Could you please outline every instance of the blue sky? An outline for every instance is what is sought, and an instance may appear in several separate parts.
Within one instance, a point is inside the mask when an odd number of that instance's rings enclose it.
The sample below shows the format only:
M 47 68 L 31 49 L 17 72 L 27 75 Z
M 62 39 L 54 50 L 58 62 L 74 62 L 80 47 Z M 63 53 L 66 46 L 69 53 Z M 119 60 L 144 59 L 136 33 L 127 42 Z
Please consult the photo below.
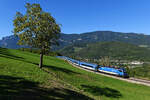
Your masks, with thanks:
M 32 3 L 39 3 L 45 12 L 50 12 L 52 16 L 56 19 L 57 23 L 62 24 L 61 28 L 63 33 L 80 33 L 93 31 L 102 30 L 106 30 L 122 32 L 133 32 L 149 34 L 150 36 L 150 0 L 0 0 L 0 10 L 1 14 L 0 19 L 0 38 L 14 34 L 11 32 L 13 29 L 13 19 L 15 15 L 16 11 L 18 11 L 24 14 L 26 10 L 24 6 L 27 2 Z

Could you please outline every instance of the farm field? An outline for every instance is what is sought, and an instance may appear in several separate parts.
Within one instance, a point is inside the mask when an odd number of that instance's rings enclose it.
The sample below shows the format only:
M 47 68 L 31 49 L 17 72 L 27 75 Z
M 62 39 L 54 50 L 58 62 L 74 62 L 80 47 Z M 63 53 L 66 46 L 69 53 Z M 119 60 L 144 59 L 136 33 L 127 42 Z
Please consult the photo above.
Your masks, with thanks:
M 24 52 L 17 50 L 6 49 L 0 48 L 0 99 L 5 100 L 27 100 L 25 99 L 34 100 L 32 99 L 41 100 L 95 100 L 149 100 L 150 96 L 150 87 L 136 84 L 130 83 L 115 79 L 100 75 L 99 75 L 76 68 L 64 61 L 55 57 L 48 56 L 44 56 L 44 67 L 41 69 L 38 68 L 39 59 L 39 55 L 27 52 Z

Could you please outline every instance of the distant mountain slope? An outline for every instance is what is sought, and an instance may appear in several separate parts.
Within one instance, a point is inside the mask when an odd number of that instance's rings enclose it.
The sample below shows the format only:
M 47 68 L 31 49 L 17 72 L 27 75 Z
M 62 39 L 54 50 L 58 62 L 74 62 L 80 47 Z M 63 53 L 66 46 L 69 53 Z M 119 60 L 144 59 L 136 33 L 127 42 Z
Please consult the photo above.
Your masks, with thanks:
M 61 50 L 60 51 L 61 54 L 68 56 L 79 56 L 83 58 L 96 58 L 98 59 L 102 57 L 108 56 L 113 58 L 114 59 L 118 59 L 135 60 L 150 60 L 150 50 L 146 48 L 137 46 L 132 44 L 117 42 L 98 42 L 96 43 L 82 44 L 83 45 L 79 44 L 77 46 L 77 44 L 69 46 L 66 47 Z
M 139 45 L 146 45 L 150 46 L 150 35 L 146 35 L 133 33 L 123 33 L 119 32 L 105 31 L 97 31 L 93 32 L 89 32 L 80 34 L 63 34 L 62 32 L 60 39 L 59 38 L 60 45 L 59 47 L 55 47 L 55 49 L 61 49 L 66 46 L 76 43 L 93 43 L 97 42 L 112 41 L 118 41 L 132 44 Z M 16 44 L 18 40 L 18 38 L 13 36 L 7 36 L 9 37 L 5 37 L 1 40 L 0 41 L 0 46 L 8 48 L 18 48 L 21 47 Z
M 18 45 L 17 44 L 17 40 L 18 42 L 19 38 L 14 36 L 15 35 L 10 35 L 12 36 L 3 37 L 1 41 L 0 39 L 0 47 L 8 48 L 15 49 L 22 47 Z
M 128 43 L 139 45 L 150 45 L 150 35 L 146 35 L 133 33 L 123 33 L 119 32 L 105 31 L 94 31 L 96 32 L 91 32 L 79 34 L 63 34 L 61 37 L 61 41 L 64 42 L 68 42 L 68 44 L 71 43 L 69 44 L 76 43 L 90 43 L 102 41 L 102 42 L 105 41 L 118 41 Z

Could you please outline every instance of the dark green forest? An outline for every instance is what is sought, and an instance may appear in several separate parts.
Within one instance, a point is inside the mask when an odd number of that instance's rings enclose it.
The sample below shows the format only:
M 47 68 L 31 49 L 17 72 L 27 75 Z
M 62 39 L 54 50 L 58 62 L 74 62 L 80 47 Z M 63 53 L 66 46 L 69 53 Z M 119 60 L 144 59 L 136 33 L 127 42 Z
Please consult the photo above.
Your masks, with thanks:
M 95 43 L 89 43 L 77 44 L 77 43 L 73 45 L 68 46 L 64 48 L 59 51 L 62 55 L 69 56 L 75 56 L 83 58 L 94 59 L 99 59 L 106 56 L 109 57 L 111 57 L 113 59 L 132 60 L 147 61 L 149 61 L 150 59 L 150 50 L 148 48 L 144 47 L 140 47 L 136 45 L 126 43 L 118 42 L 99 42 Z

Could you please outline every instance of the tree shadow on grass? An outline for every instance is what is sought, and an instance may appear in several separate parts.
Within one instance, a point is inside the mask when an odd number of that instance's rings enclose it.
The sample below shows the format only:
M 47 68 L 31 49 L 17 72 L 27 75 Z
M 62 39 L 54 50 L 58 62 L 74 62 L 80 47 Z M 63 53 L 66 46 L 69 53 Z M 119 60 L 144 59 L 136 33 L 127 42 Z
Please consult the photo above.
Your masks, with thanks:
M 48 68 L 54 71 L 61 72 L 68 74 L 81 74 L 79 73 L 74 71 L 64 68 L 53 66 L 43 65 L 43 67 Z
M 109 88 L 107 87 L 103 88 L 96 86 L 95 86 L 81 85 L 81 87 L 85 90 L 83 91 L 89 92 L 94 95 L 97 96 L 104 96 L 112 98 L 118 98 L 122 97 L 122 94 L 118 91 L 114 89 Z
M 61 88 L 45 88 L 39 87 L 39 83 L 37 82 L 33 82 L 20 77 L 15 77 L 3 75 L 0 75 L 0 100 L 93 100 L 93 99 L 89 97 L 75 91 L 69 89 Z
M 23 60 L 24 58 L 16 56 L 10 53 L 8 49 L 6 48 L 1 48 L 0 46 L 0 57 L 3 57 L 17 60 Z

